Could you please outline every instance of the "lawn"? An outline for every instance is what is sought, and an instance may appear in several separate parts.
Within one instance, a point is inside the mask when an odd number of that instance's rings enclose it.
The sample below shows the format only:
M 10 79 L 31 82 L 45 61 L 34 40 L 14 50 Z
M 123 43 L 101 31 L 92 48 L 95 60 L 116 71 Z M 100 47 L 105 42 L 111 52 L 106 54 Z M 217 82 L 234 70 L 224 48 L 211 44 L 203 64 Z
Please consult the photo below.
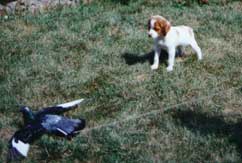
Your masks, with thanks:
M 7 19 L 0 18 L 0 135 L 0 162 L 5 162 L 8 145 L 8 141 L 13 133 L 22 126 L 23 121 L 21 115 L 18 111 L 20 105 L 26 105 L 35 110 L 44 106 L 49 106 L 81 98 L 91 98 L 90 102 L 84 106 L 80 106 L 75 110 L 65 114 L 70 117 L 77 118 L 81 117 L 87 119 L 87 126 L 80 134 L 71 141 L 56 137 L 44 136 L 32 145 L 28 158 L 23 162 L 102 162 L 106 163 L 123 162 L 242 162 L 242 92 L 240 88 L 242 84 L 242 2 L 234 0 L 228 1 L 211 0 L 209 4 L 203 5 L 191 0 L 190 3 L 178 3 L 174 0 L 136 0 L 130 1 L 108 0 L 99 0 L 86 4 L 82 4 L 76 8 L 61 8 L 34 16 L 29 14 L 11 16 Z M 153 40 L 147 36 L 147 21 L 152 14 L 162 15 L 171 21 L 172 25 L 187 25 L 193 28 L 199 45 L 204 55 L 204 59 L 199 63 L 191 48 L 186 48 L 186 56 L 182 58 L 177 58 L 173 72 L 166 72 L 166 63 L 161 63 L 158 70 L 151 71 Z M 163 54 L 161 60 L 167 61 Z

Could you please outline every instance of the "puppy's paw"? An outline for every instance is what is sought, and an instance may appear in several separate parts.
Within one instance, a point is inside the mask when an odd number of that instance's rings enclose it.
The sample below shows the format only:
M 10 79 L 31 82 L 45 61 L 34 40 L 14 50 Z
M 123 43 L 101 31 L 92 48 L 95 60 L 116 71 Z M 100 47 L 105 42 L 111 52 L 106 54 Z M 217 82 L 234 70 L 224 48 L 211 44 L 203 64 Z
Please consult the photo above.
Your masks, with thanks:
M 198 61 L 201 61 L 203 59 L 203 55 L 202 54 L 198 56 Z
M 158 64 L 153 64 L 151 67 L 152 70 L 154 70 L 158 69 Z
M 171 66 L 169 66 L 165 69 L 167 69 L 167 72 L 169 72 L 173 71 L 173 67 Z

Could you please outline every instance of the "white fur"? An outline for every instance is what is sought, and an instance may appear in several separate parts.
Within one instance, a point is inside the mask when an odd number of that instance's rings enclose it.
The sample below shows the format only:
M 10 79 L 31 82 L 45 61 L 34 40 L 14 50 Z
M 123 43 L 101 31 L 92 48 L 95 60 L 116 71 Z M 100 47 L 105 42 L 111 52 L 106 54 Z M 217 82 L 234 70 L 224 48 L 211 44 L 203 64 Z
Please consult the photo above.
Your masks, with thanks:
M 70 102 L 58 105 L 56 105 L 64 108 L 72 107 L 77 105 L 84 101 L 84 99 L 80 99 L 78 100 L 77 100 Z
M 202 59 L 202 52 L 195 39 L 193 30 L 191 27 L 185 26 L 171 26 L 170 30 L 169 31 L 166 35 L 165 37 L 160 37 L 157 32 L 153 29 L 156 20 L 155 19 L 151 19 L 150 23 L 150 27 L 151 27 L 148 33 L 154 40 L 154 49 L 155 53 L 154 58 L 154 62 L 151 68 L 153 70 L 157 69 L 159 64 L 159 56 L 162 48 L 163 49 L 167 50 L 169 56 L 168 57 L 168 64 L 167 71 L 172 71 L 173 69 L 175 59 L 175 55 L 176 47 L 181 46 L 186 46 L 190 45 L 196 53 L 199 61 L 200 60 Z M 160 16 L 157 16 L 161 19 L 162 19 L 166 20 L 168 24 L 170 24 L 166 19 Z
M 23 143 L 22 141 L 18 140 L 18 143 L 16 143 L 14 137 L 12 140 L 12 146 L 18 150 L 23 156 L 27 157 L 27 156 L 29 149 L 30 145 L 28 144 Z
M 155 21 L 153 18 L 150 23 L 151 23 L 151 28 L 148 32 L 148 33 L 151 37 L 155 39 L 156 38 L 159 36 L 157 32 L 153 29 L 154 27 Z

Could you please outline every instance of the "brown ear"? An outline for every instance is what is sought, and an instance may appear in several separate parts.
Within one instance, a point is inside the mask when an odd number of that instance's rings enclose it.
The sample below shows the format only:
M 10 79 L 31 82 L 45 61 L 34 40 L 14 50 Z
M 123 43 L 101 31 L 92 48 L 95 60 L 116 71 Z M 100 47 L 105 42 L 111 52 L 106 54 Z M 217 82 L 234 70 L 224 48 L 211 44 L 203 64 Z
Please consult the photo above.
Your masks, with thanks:
M 165 34 L 164 32 L 165 36 L 166 36 L 166 35 L 170 30 L 171 27 L 170 22 L 166 21 L 165 30 Z
M 171 26 L 169 22 L 166 20 L 157 20 L 155 24 L 155 30 L 158 32 L 160 36 L 165 37 L 166 35 L 169 31 Z

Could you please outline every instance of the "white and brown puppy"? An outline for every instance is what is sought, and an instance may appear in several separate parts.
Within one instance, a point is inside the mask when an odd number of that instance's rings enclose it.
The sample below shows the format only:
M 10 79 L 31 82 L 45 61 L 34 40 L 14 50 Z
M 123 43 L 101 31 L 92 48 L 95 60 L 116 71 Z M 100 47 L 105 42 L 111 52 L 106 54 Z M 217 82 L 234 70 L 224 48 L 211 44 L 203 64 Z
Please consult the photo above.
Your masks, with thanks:
M 171 26 L 170 22 L 163 17 L 158 15 L 154 16 L 153 16 L 149 19 L 148 26 L 148 35 L 154 39 L 154 49 L 155 53 L 154 58 L 154 62 L 150 69 L 154 70 L 158 68 L 159 62 L 159 57 L 161 50 L 162 49 L 163 49 L 167 50 L 168 54 L 168 64 L 167 71 L 172 71 L 173 69 L 175 57 L 175 52 L 177 47 L 182 47 L 190 45 L 195 51 L 199 60 L 203 59 L 202 58 L 202 52 L 195 39 L 193 30 L 191 27 L 185 26 Z

